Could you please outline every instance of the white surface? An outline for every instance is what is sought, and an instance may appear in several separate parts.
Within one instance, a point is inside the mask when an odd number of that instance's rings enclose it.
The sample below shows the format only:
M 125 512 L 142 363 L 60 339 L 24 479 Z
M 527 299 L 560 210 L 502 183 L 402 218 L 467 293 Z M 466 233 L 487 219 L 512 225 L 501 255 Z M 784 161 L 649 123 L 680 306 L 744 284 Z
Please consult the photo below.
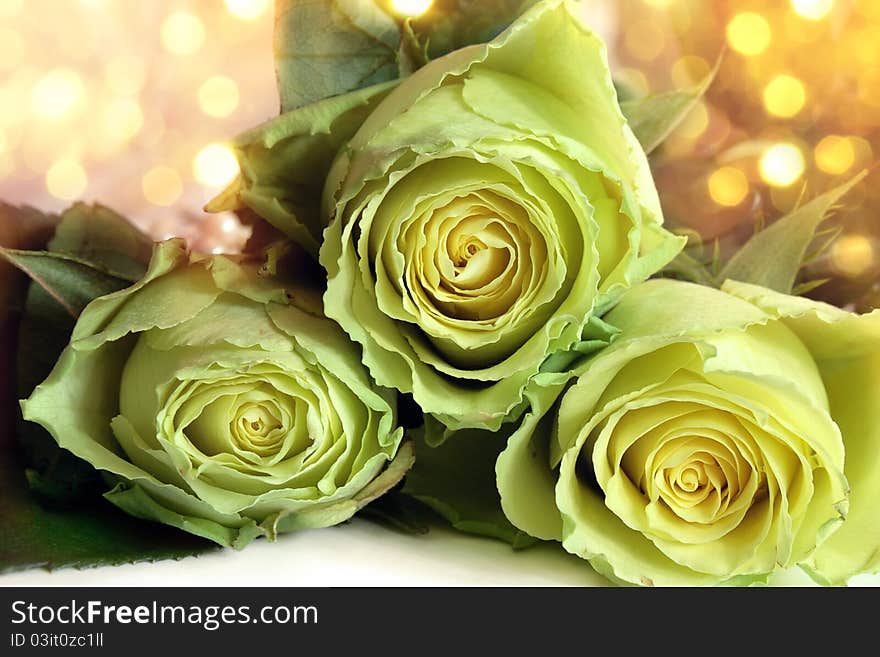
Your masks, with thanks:
M 151 586 L 174 587 L 199 586 L 524 586 L 606 586 L 608 582 L 595 573 L 586 562 L 565 553 L 559 546 L 547 544 L 517 553 L 501 542 L 458 534 L 444 528 L 434 528 L 428 535 L 416 536 L 403 535 L 361 519 L 344 526 L 285 535 L 275 543 L 257 541 L 241 552 L 228 550 L 186 559 L 82 570 L 64 569 L 52 572 L 37 570 L 0 576 L 0 586 Z M 775 583 L 781 585 L 811 585 L 810 580 L 797 570 L 777 578 Z M 862 576 L 852 581 L 854 585 L 880 586 L 880 576 Z

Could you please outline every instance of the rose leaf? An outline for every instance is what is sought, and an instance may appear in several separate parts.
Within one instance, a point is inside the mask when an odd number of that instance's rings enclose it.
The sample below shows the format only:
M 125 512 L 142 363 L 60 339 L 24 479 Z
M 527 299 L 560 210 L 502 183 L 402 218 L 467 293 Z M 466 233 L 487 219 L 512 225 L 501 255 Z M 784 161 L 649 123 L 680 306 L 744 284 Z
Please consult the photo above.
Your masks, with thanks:
M 516 549 L 532 546 L 537 541 L 516 528 L 507 519 L 502 511 L 500 497 L 496 486 L 495 465 L 498 456 L 505 447 L 510 431 L 503 428 L 498 432 L 479 430 L 463 430 L 455 432 L 440 445 L 433 448 L 423 436 L 416 440 L 416 464 L 406 477 L 403 492 L 433 509 L 459 531 L 496 538 L 509 543 Z
M 8 261 L 0 259 L 0 388 L 0 522 L 4 529 L 0 534 L 0 573 L 36 567 L 53 568 L 66 566 L 83 567 L 188 556 L 208 549 L 210 544 L 180 532 L 139 522 L 116 510 L 86 483 L 98 480 L 94 470 L 54 444 L 42 444 L 41 451 L 54 446 L 54 452 L 39 451 L 32 442 L 24 454 L 16 444 L 17 398 L 41 380 L 66 343 L 73 318 L 39 286 L 32 284 L 28 302 L 23 303 L 29 284 L 25 276 L 17 276 Z M 58 220 L 26 208 L 20 209 L 0 204 L 0 245 L 14 250 L 44 248 Z M 14 365 L 18 335 L 22 337 L 18 368 Z M 26 460 L 35 457 L 40 461 L 29 461 L 34 467 L 26 472 Z M 15 370 L 19 369 L 20 389 L 16 391 Z M 74 488 L 91 496 L 71 496 Z
M 691 87 L 622 102 L 621 109 L 629 124 L 647 154 L 653 152 L 690 113 L 704 95 L 714 79 L 718 67 L 717 63 L 715 69 L 711 72 L 698 84 Z
M 280 0 L 276 3 L 275 58 L 282 113 L 329 97 L 396 78 L 398 74 L 397 55 L 400 39 L 399 24 L 375 2 L 356 0 Z
M 811 200 L 756 234 L 730 259 L 722 270 L 717 281 L 719 285 L 728 279 L 761 286 L 787 294 L 792 292 L 798 275 L 819 227 L 843 196 L 865 177 L 867 172 L 863 171 L 847 182 Z

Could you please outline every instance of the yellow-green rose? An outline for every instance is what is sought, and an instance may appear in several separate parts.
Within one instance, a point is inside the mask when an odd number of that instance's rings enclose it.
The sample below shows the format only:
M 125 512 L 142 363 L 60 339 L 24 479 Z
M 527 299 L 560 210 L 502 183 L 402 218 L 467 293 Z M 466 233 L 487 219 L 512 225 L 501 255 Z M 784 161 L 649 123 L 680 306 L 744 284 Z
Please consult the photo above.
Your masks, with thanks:
M 662 229 L 662 213 L 645 154 L 621 114 L 601 40 L 580 21 L 577 4 L 552 0 L 535 6 L 492 42 L 461 49 L 428 64 L 408 78 L 381 100 L 337 157 L 325 185 L 324 210 L 330 221 L 319 256 L 330 278 L 324 302 L 327 313 L 363 346 L 364 362 L 379 383 L 411 394 L 422 409 L 450 427 L 496 428 L 523 408 L 524 389 L 555 353 L 590 348 L 585 328 L 634 284 L 643 281 L 676 256 L 682 241 Z
M 758 287 L 730 282 L 721 290 L 661 279 L 635 287 L 605 319 L 622 330 L 611 346 L 590 359 L 555 403 L 549 388 L 533 398 L 533 409 L 497 461 L 497 482 L 505 515 L 516 527 L 535 537 L 558 540 L 570 552 L 587 559 L 602 573 L 618 581 L 650 585 L 744 584 L 764 581 L 781 568 L 799 564 L 821 583 L 842 584 L 853 575 L 880 569 L 880 468 L 880 312 L 861 317 L 808 299 L 787 296 Z
M 409 464 L 409 454 L 401 450 L 397 463 L 385 470 L 401 446 L 402 430 L 396 426 L 396 395 L 375 385 L 362 365 L 358 349 L 341 330 L 308 303 L 304 288 L 290 292 L 275 279 L 259 276 L 257 266 L 230 257 L 189 255 L 180 239 L 157 245 L 147 275 L 132 287 L 94 300 L 80 315 L 70 343 L 50 375 L 22 405 L 24 418 L 43 425 L 62 446 L 107 474 L 118 485 L 105 497 L 130 514 L 175 526 L 225 545 L 241 547 L 257 536 L 340 523 L 399 480 Z

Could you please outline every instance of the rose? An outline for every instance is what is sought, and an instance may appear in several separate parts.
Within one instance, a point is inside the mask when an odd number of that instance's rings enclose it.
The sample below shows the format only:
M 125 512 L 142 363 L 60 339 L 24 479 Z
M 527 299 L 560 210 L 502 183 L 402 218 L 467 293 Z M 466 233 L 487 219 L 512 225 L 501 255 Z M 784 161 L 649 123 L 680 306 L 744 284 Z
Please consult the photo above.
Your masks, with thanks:
M 515 526 L 535 537 L 560 540 L 568 551 L 590 560 L 598 571 L 616 580 L 640 584 L 687 585 L 761 582 L 778 569 L 799 564 L 821 583 L 844 584 L 852 575 L 880 570 L 880 518 L 875 505 L 880 496 L 880 421 L 880 311 L 862 317 L 807 299 L 787 296 L 754 286 L 730 282 L 721 290 L 658 279 L 631 290 L 607 319 L 623 331 L 610 347 L 589 360 L 549 412 L 552 394 L 534 398 L 534 407 L 495 464 L 504 513 Z
M 324 302 L 327 313 L 363 346 L 364 362 L 379 383 L 411 394 L 422 409 L 452 428 L 477 427 L 494 429 L 521 409 L 524 389 L 554 353 L 590 348 L 585 329 L 631 285 L 646 279 L 673 258 L 682 242 L 662 229 L 662 214 L 645 155 L 620 112 L 601 41 L 575 17 L 576 5 L 556 0 L 537 5 L 491 43 L 464 48 L 432 62 L 402 82 L 376 106 L 334 162 L 325 187 L 324 209 L 330 220 L 319 257 L 330 278 Z
M 257 536 L 340 523 L 401 478 L 410 458 L 402 449 L 394 466 L 380 474 L 401 445 L 402 430 L 396 427 L 396 405 L 392 393 L 373 385 L 351 340 L 317 310 L 309 312 L 306 293 L 296 290 L 293 303 L 277 281 L 257 275 L 258 267 L 227 257 L 189 256 L 179 239 L 157 245 L 147 275 L 132 287 L 93 301 L 80 315 L 70 343 L 51 374 L 22 405 L 24 418 L 45 426 L 59 444 L 120 482 L 105 497 L 132 515 L 166 523 L 226 545 L 241 547 Z

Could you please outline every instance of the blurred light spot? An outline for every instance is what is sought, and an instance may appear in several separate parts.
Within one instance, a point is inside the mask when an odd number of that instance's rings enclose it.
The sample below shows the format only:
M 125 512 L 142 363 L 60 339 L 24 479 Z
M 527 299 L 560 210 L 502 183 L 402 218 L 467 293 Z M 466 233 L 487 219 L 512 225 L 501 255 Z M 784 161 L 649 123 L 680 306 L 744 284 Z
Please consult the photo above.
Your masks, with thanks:
M 76 71 L 65 68 L 58 68 L 49 72 L 42 77 L 32 89 L 31 102 L 34 111 L 42 117 L 49 119 L 59 119 L 73 112 L 81 103 L 85 96 L 85 89 L 81 78 Z
M 212 254 L 219 255 L 224 253 L 225 249 L 223 246 L 216 246 L 211 249 Z
M 817 21 L 823 19 L 829 14 L 833 7 L 833 0 L 791 0 L 791 4 L 794 12 L 803 18 L 810 20 Z
M 138 134 L 143 127 L 144 119 L 142 111 L 138 103 L 132 99 L 122 98 L 112 101 L 105 111 L 104 117 L 107 134 L 113 139 L 124 142 L 128 141 Z
M 733 207 L 738 205 L 747 197 L 749 190 L 749 183 L 745 175 L 740 169 L 730 166 L 724 166 L 715 171 L 708 179 L 708 187 L 711 198 L 718 204 L 725 207 Z
M 751 12 L 744 12 L 735 16 L 728 24 L 726 30 L 727 41 L 734 50 L 746 56 L 755 56 L 761 54 L 769 47 L 772 37 L 770 25 L 764 17 L 759 14 Z
M 672 67 L 670 73 L 672 81 L 676 87 L 688 87 L 704 79 L 711 71 L 711 66 L 706 60 L 698 56 L 688 55 L 677 60 Z
M 766 86 L 763 95 L 763 100 L 765 108 L 769 114 L 783 118 L 791 118 L 798 114 L 803 108 L 806 102 L 806 90 L 804 84 L 797 78 L 786 74 L 776 75 Z
M 269 0 L 225 0 L 225 4 L 229 12 L 238 18 L 250 21 L 255 20 L 263 14 L 269 5 Z
M 868 272 L 875 265 L 875 251 L 873 242 L 867 236 L 851 234 L 843 236 L 836 240 L 831 249 L 830 256 L 832 265 L 837 272 L 852 278 L 857 278 Z
M 199 89 L 198 95 L 200 108 L 205 114 L 217 118 L 223 118 L 232 114 L 238 106 L 240 98 L 238 86 L 234 80 L 224 76 L 215 76 L 203 83 Z
M 848 139 L 854 150 L 856 163 L 868 165 L 874 161 L 874 155 L 871 143 L 866 138 L 854 136 Z
M 145 81 L 146 73 L 146 62 L 142 59 L 129 55 L 119 55 L 110 60 L 105 66 L 104 75 L 106 84 L 115 95 L 135 95 L 139 93 Z
M 142 189 L 144 196 L 151 204 L 163 207 L 171 206 L 179 199 L 183 192 L 182 180 L 175 169 L 165 166 L 157 166 L 146 173 L 142 180 Z
M 17 32 L 11 29 L 0 27 L 0 69 L 15 70 L 23 60 L 25 51 L 25 41 Z
M 182 11 L 178 11 L 171 14 L 166 18 L 161 27 L 161 40 L 164 47 L 168 52 L 178 55 L 191 55 L 198 51 L 204 43 L 205 37 L 205 29 L 201 20 L 196 16 L 190 13 Z
M 663 30 L 655 21 L 647 20 L 641 20 L 632 23 L 627 27 L 624 42 L 626 49 L 637 59 L 648 62 L 654 60 L 662 53 L 665 46 L 666 36 Z
M 873 69 L 878 62 L 878 49 L 877 45 L 880 40 L 880 25 L 874 24 L 869 24 L 853 30 L 851 34 L 840 44 L 841 54 L 841 61 L 845 61 L 851 70 L 857 70 L 862 68 Z
M 701 101 L 697 103 L 691 111 L 679 125 L 675 130 L 677 135 L 690 140 L 696 140 L 705 132 L 709 125 L 710 118 L 708 109 L 705 103 Z
M 221 226 L 221 231 L 227 234 L 232 233 L 238 230 L 241 226 L 240 222 L 233 216 L 229 216 L 223 219 Z
M 814 150 L 814 156 L 817 167 L 824 172 L 834 175 L 843 174 L 851 168 L 855 162 L 856 156 L 854 145 L 850 139 L 836 135 L 829 135 L 821 140 Z
M 47 189 L 52 196 L 62 200 L 72 201 L 80 197 L 87 187 L 88 179 L 85 171 L 78 161 L 72 159 L 64 158 L 55 162 L 47 172 L 45 180 Z
M 805 168 L 804 156 L 798 147 L 790 143 L 780 143 L 772 146 L 766 150 L 760 161 L 760 173 L 765 182 L 774 187 L 787 187 L 793 184 L 803 175 Z
M 391 6 L 393 11 L 400 16 L 412 17 L 416 17 L 421 15 L 428 11 L 433 4 L 433 0 L 391 0 Z
M 237 159 L 233 152 L 228 147 L 218 144 L 212 144 L 203 148 L 196 156 L 193 163 L 193 168 L 196 179 L 202 184 L 211 187 L 221 187 L 229 183 L 239 172 L 239 167 Z
M 23 9 L 24 5 L 24 0 L 0 0 L 0 17 L 13 17 Z

